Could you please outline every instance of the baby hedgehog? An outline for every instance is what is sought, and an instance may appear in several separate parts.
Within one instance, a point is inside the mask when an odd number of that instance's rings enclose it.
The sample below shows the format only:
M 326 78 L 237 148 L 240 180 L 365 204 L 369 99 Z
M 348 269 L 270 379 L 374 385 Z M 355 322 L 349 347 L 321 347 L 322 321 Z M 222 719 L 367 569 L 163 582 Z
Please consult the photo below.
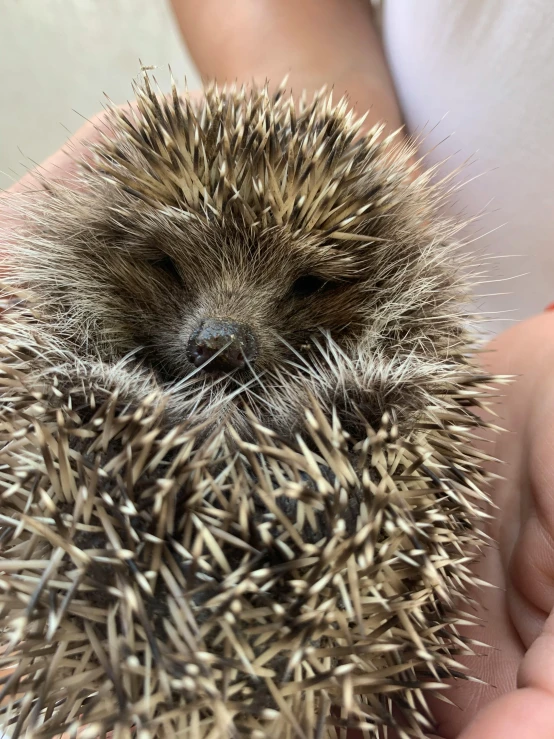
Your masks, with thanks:
M 455 237 L 460 227 L 439 214 L 443 192 L 412 164 L 414 148 L 384 137 L 381 126 L 364 133 L 344 100 L 335 105 L 323 92 L 297 104 L 280 90 L 209 87 L 197 103 L 184 94 L 157 95 L 145 74 L 132 107 L 109 110 L 109 127 L 89 149 L 77 180 L 24 198 L 25 218 L 5 244 L 4 273 L 9 295 L 0 324 L 0 605 L 0 727 L 9 737 L 118 737 L 205 739 L 334 739 L 339 736 L 421 737 L 434 725 L 427 698 L 464 671 L 457 658 L 474 650 L 457 628 L 471 619 L 471 565 L 485 539 L 479 523 L 486 517 L 484 454 L 470 445 L 485 421 L 474 410 L 487 407 L 491 380 L 472 365 L 467 280 Z

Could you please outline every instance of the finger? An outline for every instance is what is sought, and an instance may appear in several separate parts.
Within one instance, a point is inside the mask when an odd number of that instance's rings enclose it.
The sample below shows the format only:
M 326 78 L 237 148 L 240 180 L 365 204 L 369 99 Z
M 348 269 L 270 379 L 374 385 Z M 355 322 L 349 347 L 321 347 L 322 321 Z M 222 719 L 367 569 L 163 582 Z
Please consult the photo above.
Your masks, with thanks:
M 491 704 L 481 712 L 470 726 L 460 734 L 459 739 L 552 739 L 554 735 L 554 697 L 544 691 L 532 688 L 518 690 L 504 696 Z
M 512 587 L 510 591 L 510 606 L 513 620 L 526 646 L 530 647 L 543 631 L 548 615 L 554 608 L 554 385 L 550 369 L 554 360 L 554 351 L 545 363 L 540 376 L 534 378 L 532 394 L 523 437 L 524 453 L 522 484 L 524 498 L 520 507 L 522 524 L 510 563 L 510 572 Z M 554 341 L 554 323 L 550 314 L 548 322 L 549 335 L 542 338 L 551 346 Z
M 503 566 L 507 572 L 508 604 L 510 617 L 525 648 L 529 647 L 541 632 L 547 617 L 554 606 L 554 458 L 554 386 L 551 369 L 554 363 L 554 314 L 545 313 L 512 328 L 494 342 L 497 351 L 488 357 L 492 372 L 516 374 L 516 380 L 508 390 L 505 402 L 506 416 L 502 423 L 510 433 L 500 435 L 497 455 L 509 461 L 503 482 L 496 487 L 495 494 L 499 509 L 493 536 L 499 543 Z
M 518 684 L 525 689 L 531 689 L 548 694 L 553 702 L 552 707 L 554 715 L 554 609 L 547 620 L 541 633 L 534 642 L 523 659 L 518 675 Z
M 363 113 L 371 108 L 372 122 L 386 120 L 390 129 L 396 129 L 403 123 L 380 41 L 372 21 L 370 4 L 364 0 L 172 0 L 175 13 L 188 47 L 202 76 L 219 80 L 263 83 L 267 79 L 277 86 L 287 74 L 293 91 L 314 91 L 325 85 L 333 86 L 339 97 L 347 92 L 351 102 Z

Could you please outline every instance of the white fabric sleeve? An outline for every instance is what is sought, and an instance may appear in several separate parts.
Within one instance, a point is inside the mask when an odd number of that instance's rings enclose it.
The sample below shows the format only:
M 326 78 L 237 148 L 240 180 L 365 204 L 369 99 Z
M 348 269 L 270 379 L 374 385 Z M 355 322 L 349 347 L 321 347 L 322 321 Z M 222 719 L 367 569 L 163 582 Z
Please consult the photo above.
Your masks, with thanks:
M 552 139 L 554 119 L 554 3 L 550 0 L 527 0 L 518 3 L 501 0 L 385 0 L 382 19 L 384 45 L 409 131 L 426 134 L 422 146 L 430 164 L 449 158 L 441 169 L 448 172 L 471 157 L 472 161 L 457 178 L 458 182 L 470 180 L 457 194 L 454 208 L 469 218 L 486 211 L 470 231 L 482 237 L 466 248 L 501 259 L 488 259 L 485 263 L 491 278 L 508 277 L 509 281 L 476 285 L 475 294 L 505 292 L 509 295 L 477 298 L 482 311 L 495 311 L 488 326 L 496 332 L 525 317 L 539 312 L 554 300 L 554 148 Z

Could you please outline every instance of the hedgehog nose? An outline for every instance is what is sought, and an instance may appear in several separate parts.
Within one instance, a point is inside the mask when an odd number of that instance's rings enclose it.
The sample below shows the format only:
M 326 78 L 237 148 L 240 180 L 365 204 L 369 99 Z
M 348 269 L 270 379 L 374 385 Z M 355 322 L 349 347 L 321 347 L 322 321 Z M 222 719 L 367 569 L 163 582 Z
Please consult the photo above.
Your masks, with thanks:
M 187 354 L 189 361 L 197 367 L 204 365 L 203 370 L 207 372 L 228 372 L 232 370 L 243 368 L 247 362 L 254 362 L 257 352 L 256 341 L 251 328 L 245 324 L 228 320 L 208 319 L 203 321 L 190 337 L 187 348 Z

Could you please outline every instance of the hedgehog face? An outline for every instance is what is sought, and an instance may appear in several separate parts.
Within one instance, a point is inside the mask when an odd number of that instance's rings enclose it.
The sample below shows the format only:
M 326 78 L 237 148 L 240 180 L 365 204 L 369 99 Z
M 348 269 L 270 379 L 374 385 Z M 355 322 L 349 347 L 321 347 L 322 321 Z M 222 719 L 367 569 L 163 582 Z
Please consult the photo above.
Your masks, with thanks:
M 414 180 L 407 165 L 410 152 L 379 141 L 379 129 L 356 139 L 359 127 L 343 103 L 334 108 L 321 96 L 298 113 L 283 97 L 270 98 L 266 91 L 208 91 L 198 110 L 185 98 L 159 100 L 145 84 L 132 117 L 114 110 L 112 137 L 93 147 L 95 159 L 86 169 L 79 189 L 55 188 L 28 216 L 29 232 L 14 245 L 17 267 L 11 282 L 29 289 L 50 330 L 75 346 L 82 357 L 114 364 L 129 355 L 167 391 L 175 414 L 220 420 L 222 414 L 237 424 L 243 423 L 245 402 L 269 426 L 288 433 L 296 428 L 311 394 L 325 407 L 339 409 L 342 415 L 378 421 L 385 410 L 422 408 L 428 398 L 433 377 L 461 363 L 465 345 L 463 298 L 451 248 L 453 227 L 438 218 L 427 174 Z
M 78 327 L 77 342 L 85 340 L 89 351 L 112 363 L 131 353 L 138 363 L 154 371 L 157 380 L 169 390 L 176 387 L 190 395 L 201 391 L 206 396 L 206 410 L 233 396 L 233 413 L 244 398 L 281 430 L 295 425 L 310 392 L 336 394 L 335 366 L 344 351 L 343 364 L 365 338 L 375 307 L 378 273 L 370 262 L 353 277 L 350 258 L 335 245 L 327 245 L 312 236 L 292 237 L 286 229 L 275 227 L 253 232 L 235 224 L 222 227 L 178 211 L 162 214 L 156 209 L 145 208 L 133 215 L 128 201 L 123 204 L 128 218 L 134 217 L 141 228 L 131 235 L 129 223 L 121 232 L 110 228 L 95 210 L 94 221 L 88 227 L 93 238 L 80 249 L 68 281 L 57 280 L 55 302 L 64 308 L 58 312 L 55 325 L 69 337 Z M 75 322 L 76 305 L 82 316 Z M 336 355 L 333 360 L 328 354 L 330 346 Z M 80 328 L 86 324 L 86 337 Z
M 222 228 L 178 212 L 161 215 L 154 211 L 141 215 L 142 243 L 138 234 L 130 241 L 126 235 L 107 234 L 81 259 L 87 261 L 80 293 L 87 291 L 96 304 L 96 316 L 103 316 L 104 332 L 99 331 L 97 339 L 109 351 L 125 352 L 140 347 L 141 356 L 167 381 L 179 380 L 197 370 L 219 376 L 232 372 L 243 380 L 253 371 L 268 372 L 291 357 L 311 350 L 314 335 L 327 333 L 340 343 L 346 338 L 360 338 L 367 324 L 374 274 L 372 268 L 353 279 L 348 259 L 335 247 L 326 246 L 308 237 L 295 239 L 284 229 L 276 227 L 253 233 L 234 224 Z

